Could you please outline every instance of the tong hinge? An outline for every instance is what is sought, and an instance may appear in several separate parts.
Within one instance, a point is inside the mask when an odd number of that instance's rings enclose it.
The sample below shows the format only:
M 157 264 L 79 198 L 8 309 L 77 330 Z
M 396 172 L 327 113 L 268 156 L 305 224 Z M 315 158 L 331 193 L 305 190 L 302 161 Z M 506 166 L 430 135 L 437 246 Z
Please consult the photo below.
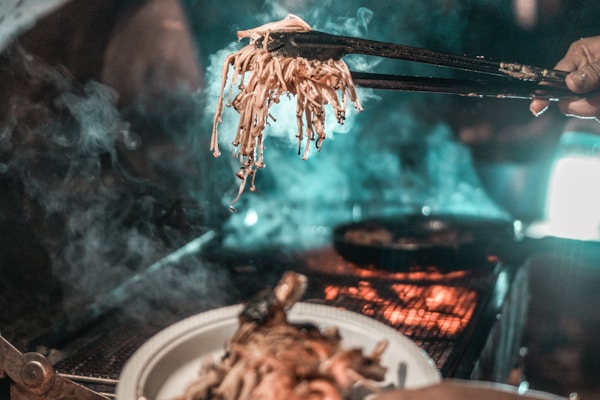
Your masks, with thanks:
M 4 338 L 0 335 L 0 378 L 7 377 L 12 381 L 10 390 L 11 400 L 97 400 L 106 400 L 107 398 L 85 387 L 75 383 L 56 374 L 49 360 L 39 353 L 34 352 L 22 354 Z

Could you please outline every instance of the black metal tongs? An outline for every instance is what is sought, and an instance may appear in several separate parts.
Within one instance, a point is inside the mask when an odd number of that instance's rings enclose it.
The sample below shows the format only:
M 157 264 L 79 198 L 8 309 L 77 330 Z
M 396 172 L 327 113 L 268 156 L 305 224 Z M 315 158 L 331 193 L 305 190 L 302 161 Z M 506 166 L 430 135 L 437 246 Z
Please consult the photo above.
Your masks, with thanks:
M 316 60 L 340 59 L 349 54 L 359 54 L 418 62 L 489 75 L 493 77 L 474 79 L 461 79 L 405 76 L 357 72 L 351 72 L 355 85 L 370 88 L 400 90 L 405 91 L 456 94 L 465 96 L 527 99 L 540 98 L 552 101 L 582 97 L 566 89 L 565 79 L 568 72 L 531 66 L 510 62 L 498 62 L 479 57 L 470 57 L 396 44 L 351 37 L 333 35 L 317 31 L 297 32 L 282 32 L 276 31 L 270 33 L 266 49 L 276 55 L 290 57 L 300 57 Z

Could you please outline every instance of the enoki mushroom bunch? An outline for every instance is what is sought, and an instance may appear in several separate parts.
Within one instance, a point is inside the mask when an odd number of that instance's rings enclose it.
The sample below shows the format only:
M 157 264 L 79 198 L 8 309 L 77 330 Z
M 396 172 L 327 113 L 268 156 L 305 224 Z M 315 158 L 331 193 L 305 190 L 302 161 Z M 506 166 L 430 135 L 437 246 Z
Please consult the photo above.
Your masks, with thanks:
M 276 120 L 268 111 L 272 105 L 278 103 L 282 95 L 296 96 L 296 111 L 298 147 L 298 154 L 301 154 L 302 142 L 306 137 L 302 158 L 307 159 L 309 152 L 310 143 L 316 140 L 316 146 L 319 151 L 326 136 L 324 129 L 325 119 L 325 106 L 329 104 L 333 108 L 339 125 L 344 123 L 348 97 L 357 111 L 362 111 L 348 67 L 342 60 L 332 60 L 322 61 L 280 56 L 270 53 L 267 49 L 270 32 L 294 31 L 303 32 L 311 30 L 311 26 L 298 17 L 290 14 L 283 20 L 266 24 L 256 28 L 237 32 L 238 39 L 249 38 L 249 44 L 226 58 L 223 68 L 221 89 L 214 121 L 210 148 L 216 158 L 220 155 L 217 130 L 218 124 L 222 122 L 222 115 L 229 70 L 233 67 L 229 92 L 226 105 L 235 109 L 241 115 L 233 144 L 236 148 L 233 156 L 239 159 L 241 166 L 236 175 L 242 180 L 237 197 L 233 200 L 232 205 L 239 199 L 245 188 L 247 180 L 251 177 L 251 191 L 255 190 L 254 179 L 257 169 L 265 167 L 263 155 L 264 151 L 264 131 L 269 119 Z M 234 98 L 234 86 L 239 90 Z

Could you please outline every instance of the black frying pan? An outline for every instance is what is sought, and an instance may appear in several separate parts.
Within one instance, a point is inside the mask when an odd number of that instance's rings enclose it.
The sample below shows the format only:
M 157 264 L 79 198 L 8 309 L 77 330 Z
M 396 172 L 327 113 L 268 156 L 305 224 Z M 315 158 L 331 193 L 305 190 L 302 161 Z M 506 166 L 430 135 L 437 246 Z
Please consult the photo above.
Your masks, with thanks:
M 349 261 L 361 266 L 371 266 L 396 271 L 404 271 L 421 267 L 426 268 L 432 266 L 447 270 L 454 270 L 483 267 L 500 262 L 514 262 L 519 255 L 517 244 L 520 234 L 515 228 L 515 224 L 512 220 L 483 218 L 474 216 L 446 215 L 426 216 L 418 214 L 366 220 L 361 222 L 346 224 L 333 229 L 333 243 L 336 250 Z

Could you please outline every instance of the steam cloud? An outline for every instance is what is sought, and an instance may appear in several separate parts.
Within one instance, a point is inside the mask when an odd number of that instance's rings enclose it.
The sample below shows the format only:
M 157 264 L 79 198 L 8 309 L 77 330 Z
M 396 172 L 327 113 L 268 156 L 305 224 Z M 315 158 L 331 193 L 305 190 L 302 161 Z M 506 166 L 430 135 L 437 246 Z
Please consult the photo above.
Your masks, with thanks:
M 329 238 L 330 228 L 338 223 L 373 216 L 413 213 L 462 214 L 495 217 L 507 217 L 485 194 L 473 169 L 469 150 L 455 140 L 449 126 L 434 117 L 448 98 L 408 93 L 378 93 L 360 88 L 358 93 L 365 109 L 363 113 L 350 112 L 344 126 L 338 126 L 334 118 L 327 119 L 326 131 L 328 136 L 319 155 L 314 151 L 306 162 L 295 154 L 296 142 L 295 102 L 291 101 L 272 108 L 277 120 L 265 129 L 265 169 L 257 171 L 257 192 L 244 194 L 237 206 L 238 212 L 230 217 L 225 227 L 228 234 L 224 245 L 234 248 L 258 248 L 272 245 L 297 248 L 323 245 Z M 374 4 L 373 9 L 362 7 L 351 0 L 341 5 L 331 2 L 284 6 L 277 2 L 270 2 L 265 13 L 257 17 L 254 25 L 249 17 L 241 19 L 250 25 L 239 27 L 245 29 L 282 18 L 291 12 L 306 20 L 314 29 L 332 33 L 425 47 L 432 46 L 456 52 L 460 44 L 462 20 L 460 7 L 436 7 L 435 1 Z M 208 100 L 205 110 L 207 118 L 213 116 L 220 86 L 223 59 L 244 44 L 233 42 L 226 48 L 212 55 L 206 72 L 208 85 L 204 95 Z M 366 70 L 386 73 L 423 75 L 429 72 L 427 67 L 350 55 L 346 60 L 352 70 Z M 219 130 L 222 148 L 232 150 L 231 142 L 237 126 L 238 113 L 226 107 Z M 232 198 L 238 182 L 232 182 L 232 190 L 223 199 L 224 207 Z M 426 117 L 415 112 L 419 108 L 429 109 Z M 232 161 L 232 174 L 239 167 Z M 427 15 L 426 23 L 418 19 Z M 214 162 L 228 162 L 222 158 Z
M 448 99 L 435 96 L 358 90 L 366 111 L 359 114 L 350 109 L 343 127 L 330 117 L 325 128 L 328 135 L 321 152 L 304 161 L 297 155 L 295 108 L 292 101 L 272 109 L 279 119 L 266 129 L 266 167 L 257 174 L 257 193 L 246 193 L 237 205 L 239 213 L 229 215 L 219 224 L 237 190 L 237 162 L 225 155 L 213 160 L 207 145 L 219 90 L 223 58 L 242 44 L 235 42 L 210 56 L 204 81 L 208 84 L 200 94 L 203 113 L 199 121 L 190 121 L 188 134 L 199 139 L 197 155 L 198 176 L 180 175 L 199 182 L 184 182 L 182 192 L 197 199 L 224 232 L 224 246 L 239 249 L 258 249 L 270 246 L 308 248 L 327 243 L 332 225 L 375 215 L 391 215 L 416 212 L 473 214 L 491 216 L 504 215 L 486 196 L 473 171 L 468 149 L 455 140 L 449 126 L 434 117 Z M 133 177 L 120 162 L 120 156 L 143 144 L 116 107 L 118 93 L 98 82 L 76 83 L 66 71 L 40 63 L 26 54 L 19 54 L 9 62 L 22 78 L 44 88 L 42 97 L 12 96 L 0 129 L 0 175 L 21 181 L 27 216 L 40 227 L 38 239 L 49 253 L 55 275 L 64 283 L 66 296 L 85 300 L 111 288 L 185 244 L 189 238 L 159 221 L 174 201 L 161 187 Z M 358 1 L 336 2 L 267 2 L 260 13 L 240 15 L 240 30 L 285 17 L 289 12 L 299 15 L 316 29 L 328 32 L 453 51 L 460 50 L 461 6 L 443 8 L 432 0 L 421 2 L 382 2 L 365 8 Z M 205 298 L 220 302 L 216 290 L 224 280 L 198 260 L 187 260 L 195 277 L 185 280 L 191 287 L 172 290 L 169 294 L 199 292 L 216 294 Z M 428 70 L 406 63 L 357 56 L 346 58 L 351 69 L 403 74 L 428 74 Z M 227 108 L 220 131 L 225 151 L 237 124 L 237 113 Z M 427 108 L 427 118 L 416 112 Z M 177 269 L 169 269 L 175 281 Z M 426 23 L 418 19 L 427 14 Z
M 114 90 L 98 82 L 77 83 L 64 69 L 49 66 L 21 50 L 13 49 L 9 55 L 9 64 L 15 77 L 41 89 L 43 96 L 29 95 L 27 90 L 11 96 L 6 119 L 0 124 L 0 172 L 2 178 L 19 182 L 22 188 L 23 205 L 28 221 L 36 226 L 37 237 L 30 240 L 42 243 L 50 258 L 52 271 L 63 285 L 65 313 L 79 309 L 146 268 L 190 240 L 189 234 L 172 228 L 166 218 L 174 200 L 169 192 L 157 185 L 133 176 L 124 166 L 120 155 L 137 149 L 141 144 L 141 138 L 131 130 L 116 106 L 118 95 Z M 184 273 L 176 268 L 165 268 L 153 289 L 143 292 L 150 300 L 153 296 L 171 299 L 212 292 L 212 296 L 205 296 L 208 303 L 219 300 L 219 280 L 201 260 L 191 257 L 185 260 L 187 279 L 181 278 Z M 165 294 L 165 283 L 171 284 Z

